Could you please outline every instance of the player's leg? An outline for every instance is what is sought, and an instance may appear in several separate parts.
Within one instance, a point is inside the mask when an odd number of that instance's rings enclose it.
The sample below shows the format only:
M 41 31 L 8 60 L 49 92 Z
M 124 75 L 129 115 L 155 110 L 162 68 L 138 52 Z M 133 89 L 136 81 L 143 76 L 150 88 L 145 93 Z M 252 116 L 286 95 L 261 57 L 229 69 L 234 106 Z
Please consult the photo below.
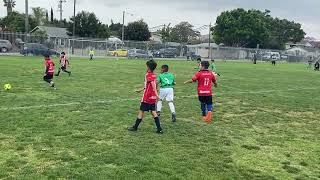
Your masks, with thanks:
M 166 90 L 168 90 L 166 98 L 166 100 L 168 103 L 172 116 L 172 121 L 175 122 L 176 122 L 176 114 L 175 107 L 173 102 L 174 98 L 174 93 L 173 88 L 169 88 Z
M 208 112 L 208 113 L 205 119 L 206 122 L 209 123 L 212 121 L 213 104 L 212 97 L 213 96 L 207 96 L 206 99 L 206 104 Z
M 61 67 L 60 67 L 56 75 L 54 76 L 59 76 L 61 71 Z
M 156 133 L 161 134 L 163 133 L 163 131 L 161 127 L 160 120 L 160 119 L 157 114 L 157 112 L 155 108 L 155 104 L 153 109 L 153 105 L 152 104 L 150 108 L 151 110 L 151 114 L 154 119 L 157 130 Z
M 204 97 L 203 96 L 199 96 L 199 99 L 201 107 L 202 114 L 204 121 L 207 115 L 206 102 L 205 104 Z
M 134 125 L 127 130 L 131 131 L 137 131 L 139 127 L 139 126 L 142 121 L 144 117 L 145 105 L 144 103 L 141 103 L 141 106 L 139 111 L 138 114 L 137 118 Z
M 159 93 L 160 99 L 157 104 L 157 111 L 159 117 L 161 114 L 162 109 L 163 101 L 165 97 L 165 93 L 164 89 L 160 89 L 160 95 Z

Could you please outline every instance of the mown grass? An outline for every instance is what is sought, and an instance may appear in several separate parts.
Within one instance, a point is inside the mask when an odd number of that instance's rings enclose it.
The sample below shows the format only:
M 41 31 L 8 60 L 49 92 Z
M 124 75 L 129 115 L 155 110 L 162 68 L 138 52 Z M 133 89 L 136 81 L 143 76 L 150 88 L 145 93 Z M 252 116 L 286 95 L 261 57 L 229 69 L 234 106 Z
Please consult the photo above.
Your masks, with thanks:
M 281 64 L 276 67 L 264 63 L 256 65 L 232 62 L 218 62 L 217 65 L 222 75 L 219 80 L 219 86 L 215 91 L 215 103 L 214 122 L 208 126 L 201 121 L 199 105 L 196 96 L 196 85 L 185 86 L 182 82 L 192 77 L 195 72 L 195 62 L 173 61 L 158 61 L 159 65 L 168 64 L 177 77 L 177 85 L 175 91 L 178 120 L 176 124 L 171 123 L 167 105 L 161 119 L 165 133 L 159 136 L 155 132 L 154 124 L 150 116 L 145 119 L 138 133 L 127 132 L 126 127 L 131 126 L 135 120 L 141 94 L 134 93 L 135 89 L 143 85 L 145 70 L 144 61 L 127 61 L 99 60 L 90 62 L 85 59 L 71 59 L 72 78 L 66 75 L 55 79 L 58 90 L 53 91 L 42 81 L 43 69 L 43 59 L 38 57 L 0 57 L 0 84 L 10 83 L 14 88 L 10 91 L 0 90 L 0 179 L 159 179 L 320 179 L 320 128 L 319 124 L 320 92 L 320 74 L 307 70 L 304 64 Z

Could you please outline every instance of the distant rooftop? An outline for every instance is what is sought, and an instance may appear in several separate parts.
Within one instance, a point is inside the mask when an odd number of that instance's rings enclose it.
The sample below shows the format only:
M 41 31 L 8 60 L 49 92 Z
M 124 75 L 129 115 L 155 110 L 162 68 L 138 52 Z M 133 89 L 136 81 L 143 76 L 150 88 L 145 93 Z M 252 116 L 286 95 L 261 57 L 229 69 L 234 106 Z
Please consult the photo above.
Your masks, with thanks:
M 68 32 L 66 28 L 53 27 L 45 26 L 37 26 L 37 27 L 33 29 L 30 33 L 37 32 L 35 31 L 40 30 L 46 32 L 48 36 L 53 37 L 58 37 L 67 38 L 71 37 L 66 33 Z

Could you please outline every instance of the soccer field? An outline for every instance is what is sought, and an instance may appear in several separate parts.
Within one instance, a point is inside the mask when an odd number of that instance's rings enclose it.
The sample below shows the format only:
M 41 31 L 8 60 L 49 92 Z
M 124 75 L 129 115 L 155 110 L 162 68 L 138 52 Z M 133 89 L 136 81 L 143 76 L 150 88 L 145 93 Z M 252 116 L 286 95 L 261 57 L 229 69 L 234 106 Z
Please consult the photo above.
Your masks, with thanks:
M 85 59 L 71 59 L 71 69 L 73 74 L 70 78 L 65 74 L 54 80 L 58 89 L 54 91 L 42 80 L 44 63 L 42 57 L 0 57 L 0 178 L 39 179 L 55 178 L 78 179 L 320 179 L 320 113 L 320 73 L 309 70 L 302 64 L 280 64 L 274 67 L 266 63 L 255 65 L 247 63 L 227 62 L 216 63 L 222 76 L 218 79 L 219 87 L 214 90 L 214 121 L 210 124 L 202 123 L 200 107 L 196 94 L 196 84 L 183 85 L 184 81 L 190 79 L 195 72 L 196 63 L 183 61 L 158 61 L 157 74 L 162 64 L 168 64 L 177 78 L 177 84 L 175 89 L 177 116 L 177 123 L 172 123 L 168 106 L 164 102 L 164 111 L 161 117 L 164 135 L 155 134 L 155 126 L 151 116 L 147 115 L 138 132 L 128 132 L 126 128 L 133 125 L 138 111 L 142 94 L 138 94 L 133 91 L 142 87 L 146 70 L 145 61 L 127 60 L 99 60 L 90 62 Z M 13 87 L 11 91 L 4 91 L 2 85 L 9 82 Z M 58 59 L 54 60 L 58 68 Z

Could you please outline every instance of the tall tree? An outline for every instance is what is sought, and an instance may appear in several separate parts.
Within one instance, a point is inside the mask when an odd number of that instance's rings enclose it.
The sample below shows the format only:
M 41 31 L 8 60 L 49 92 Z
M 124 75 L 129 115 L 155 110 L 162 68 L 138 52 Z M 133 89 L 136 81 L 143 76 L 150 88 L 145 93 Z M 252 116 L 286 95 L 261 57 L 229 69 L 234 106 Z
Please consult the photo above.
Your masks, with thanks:
M 46 9 L 45 20 L 47 24 L 49 21 L 48 9 L 47 11 Z
M 122 24 L 120 23 L 114 23 L 112 19 L 111 22 L 111 23 L 109 27 L 110 35 L 113 36 L 118 37 L 120 38 L 122 34 Z
M 151 32 L 149 31 L 148 24 L 143 21 L 144 20 L 140 20 L 138 21 L 134 21 L 136 22 L 129 23 L 127 27 L 125 27 L 125 38 L 126 40 L 141 41 L 147 41 L 149 40 L 151 36 Z
M 32 14 L 38 26 L 39 25 L 43 25 L 45 21 L 46 17 L 46 10 L 42 8 L 38 7 L 34 7 L 33 9 L 32 7 L 32 12 L 33 12 Z
M 15 7 L 16 3 L 16 1 L 14 0 L 3 0 L 4 4 L 4 5 L 7 9 L 7 15 L 9 15 L 12 11 L 13 13 L 13 8 Z
M 219 44 L 222 43 L 228 46 L 232 46 L 254 48 L 259 44 L 261 48 L 283 49 L 285 44 L 290 41 L 296 42 L 300 41 L 304 38 L 305 34 L 301 28 L 301 24 L 286 20 L 287 19 L 280 19 L 271 17 L 269 9 L 264 12 L 257 10 L 245 10 L 240 8 L 230 11 L 226 11 L 222 13 L 217 19 L 215 27 L 213 29 L 213 35 L 215 42 Z
M 196 31 L 193 30 L 193 25 L 187 22 L 181 22 L 172 28 L 170 34 L 170 40 L 174 42 L 183 43 L 187 43 L 194 39 L 199 37 L 200 36 L 200 32 Z
M 171 29 L 170 24 L 166 26 L 165 24 L 164 27 L 158 32 L 161 36 L 163 42 L 167 42 L 171 41 L 170 36 L 172 27 Z
M 25 14 L 21 14 L 17 12 L 13 11 L 8 16 L 4 17 L 0 23 L 1 28 L 2 27 L 6 27 L 9 31 L 18 32 L 24 32 L 25 30 Z M 37 24 L 36 23 L 32 16 L 29 16 L 29 24 L 31 29 L 35 28 Z
M 71 23 L 70 21 L 68 28 L 67 26 L 68 34 L 71 36 L 73 36 L 73 25 L 74 21 L 76 21 L 75 26 L 76 26 L 75 31 L 75 35 L 81 37 L 89 37 L 108 38 L 109 36 L 107 26 L 102 24 L 99 20 L 94 13 L 91 13 L 83 11 L 79 13 L 74 17 L 70 18 Z

